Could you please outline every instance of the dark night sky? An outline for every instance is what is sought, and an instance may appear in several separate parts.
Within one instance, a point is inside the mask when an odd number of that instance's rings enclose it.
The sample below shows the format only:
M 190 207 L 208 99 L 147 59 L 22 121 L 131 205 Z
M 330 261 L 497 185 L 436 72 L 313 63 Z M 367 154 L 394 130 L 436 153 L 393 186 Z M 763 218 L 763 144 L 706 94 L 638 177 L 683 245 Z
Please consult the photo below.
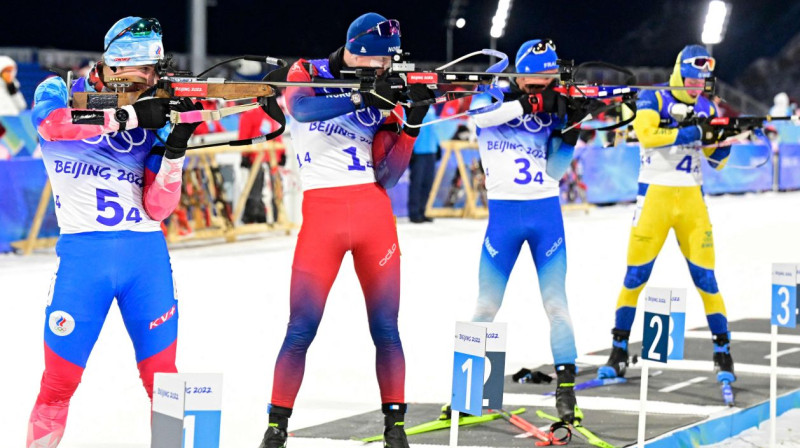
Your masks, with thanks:
M 403 47 L 417 60 L 445 60 L 445 19 L 449 5 L 448 0 L 405 0 L 401 2 L 374 2 L 338 1 L 271 1 L 216 0 L 216 5 L 208 8 L 208 54 L 267 54 L 281 56 L 322 57 L 343 44 L 348 23 L 362 13 L 371 10 L 401 21 Z M 498 40 L 498 48 L 513 57 L 519 45 L 527 39 L 544 36 L 556 39 L 559 55 L 579 62 L 598 59 L 621 64 L 671 66 L 678 51 L 686 44 L 698 42 L 706 7 L 706 1 L 667 0 L 663 1 L 600 1 L 514 0 L 505 36 Z M 26 46 L 101 51 L 103 35 L 116 20 L 126 15 L 157 17 L 165 28 L 164 40 L 167 51 L 185 52 L 188 46 L 188 0 L 140 0 L 112 3 L 51 1 L 46 8 L 41 1 L 16 2 L 13 14 L 0 14 L 0 46 Z M 800 1 L 780 0 L 765 1 L 733 0 L 733 12 L 725 41 L 714 49 L 720 78 L 733 81 L 754 59 L 775 55 L 800 29 Z M 497 2 L 493 0 L 470 0 L 465 15 L 467 26 L 455 32 L 455 56 L 489 46 L 488 32 Z

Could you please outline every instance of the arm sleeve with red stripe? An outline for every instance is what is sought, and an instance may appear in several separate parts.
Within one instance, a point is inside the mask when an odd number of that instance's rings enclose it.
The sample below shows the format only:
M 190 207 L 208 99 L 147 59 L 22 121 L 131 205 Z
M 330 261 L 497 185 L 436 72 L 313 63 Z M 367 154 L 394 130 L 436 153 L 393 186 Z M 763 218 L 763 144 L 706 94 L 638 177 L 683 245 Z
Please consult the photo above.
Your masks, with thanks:
M 322 96 L 316 96 L 313 87 L 287 87 L 285 91 L 286 104 L 289 112 L 294 119 L 302 123 L 328 120 L 352 112 L 356 110 L 347 92 L 336 95 Z M 311 81 L 311 75 L 303 65 L 308 62 L 302 59 L 293 64 L 287 76 L 287 81 L 300 82 L 306 82 Z
M 47 141 L 60 141 L 79 140 L 119 130 L 119 124 L 112 119 L 115 109 L 102 109 L 102 118 L 103 124 L 73 124 L 73 112 L 80 113 L 79 109 L 68 108 L 68 90 L 65 81 L 58 77 L 52 77 L 42 82 L 37 88 L 34 95 L 34 105 L 31 118 L 40 136 Z M 100 111 L 86 111 L 97 115 Z

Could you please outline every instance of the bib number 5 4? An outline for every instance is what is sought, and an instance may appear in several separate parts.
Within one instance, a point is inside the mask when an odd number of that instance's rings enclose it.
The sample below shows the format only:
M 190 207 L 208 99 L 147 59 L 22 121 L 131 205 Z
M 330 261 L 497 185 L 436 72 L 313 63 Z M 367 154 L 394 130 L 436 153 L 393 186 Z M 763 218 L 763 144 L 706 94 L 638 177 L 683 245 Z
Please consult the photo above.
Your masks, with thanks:
M 124 210 L 121 204 L 113 200 L 113 198 L 118 198 L 119 194 L 111 190 L 103 189 L 97 189 L 96 194 L 98 215 L 96 219 L 97 222 L 106 226 L 116 226 L 124 219 L 127 221 L 132 221 L 137 223 L 142 220 L 141 214 L 138 208 L 132 207 L 126 215 Z M 107 214 L 109 209 L 111 210 L 111 216 L 104 216 L 103 213 Z

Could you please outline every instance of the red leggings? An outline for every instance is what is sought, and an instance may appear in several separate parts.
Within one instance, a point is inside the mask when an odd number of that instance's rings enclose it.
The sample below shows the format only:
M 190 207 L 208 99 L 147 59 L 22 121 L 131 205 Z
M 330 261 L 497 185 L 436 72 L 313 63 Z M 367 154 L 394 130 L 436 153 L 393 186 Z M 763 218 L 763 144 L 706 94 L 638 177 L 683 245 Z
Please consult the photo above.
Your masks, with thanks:
M 306 353 L 315 336 L 323 314 L 328 294 L 336 277 L 344 255 L 348 251 L 352 251 L 355 269 L 364 293 L 371 335 L 376 348 L 376 372 L 383 403 L 404 403 L 405 362 L 397 325 L 400 285 L 400 254 L 395 224 L 390 201 L 385 190 L 375 183 L 351 186 L 309 190 L 304 193 L 303 220 L 294 256 L 290 293 L 290 320 L 285 338 L 276 363 L 272 395 L 272 405 L 292 408 L 303 378 Z

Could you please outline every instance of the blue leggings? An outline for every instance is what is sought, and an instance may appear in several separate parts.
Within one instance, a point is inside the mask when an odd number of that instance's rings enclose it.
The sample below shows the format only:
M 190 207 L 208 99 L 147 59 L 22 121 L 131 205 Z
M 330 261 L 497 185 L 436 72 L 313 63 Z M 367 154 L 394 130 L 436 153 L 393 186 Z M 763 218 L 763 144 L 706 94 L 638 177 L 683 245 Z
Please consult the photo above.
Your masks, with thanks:
M 551 348 L 555 364 L 574 364 L 577 356 L 571 320 L 569 313 L 565 289 L 566 267 L 566 252 L 563 221 L 558 196 L 536 200 L 489 200 L 489 221 L 482 249 L 479 274 L 479 297 L 473 320 L 481 322 L 492 321 L 501 306 L 508 279 L 524 242 L 528 242 L 538 274 L 539 285 L 544 307 L 550 322 Z

